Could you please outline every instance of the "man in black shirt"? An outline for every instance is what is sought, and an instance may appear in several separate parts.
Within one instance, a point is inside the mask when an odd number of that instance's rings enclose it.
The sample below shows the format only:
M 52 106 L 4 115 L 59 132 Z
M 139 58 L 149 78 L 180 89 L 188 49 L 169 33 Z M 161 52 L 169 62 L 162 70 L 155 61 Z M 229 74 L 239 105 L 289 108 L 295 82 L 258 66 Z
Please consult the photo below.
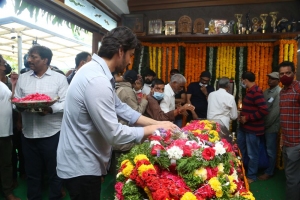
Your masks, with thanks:
M 188 120 L 200 118 L 207 118 L 207 110 L 208 104 L 207 100 L 209 93 L 213 92 L 215 90 L 213 86 L 209 85 L 208 84 L 210 80 L 211 76 L 210 72 L 206 71 L 203 71 L 200 76 L 200 82 L 194 82 L 189 84 L 187 91 L 187 103 L 191 104 L 195 107 L 195 111 L 192 116 L 188 116 Z

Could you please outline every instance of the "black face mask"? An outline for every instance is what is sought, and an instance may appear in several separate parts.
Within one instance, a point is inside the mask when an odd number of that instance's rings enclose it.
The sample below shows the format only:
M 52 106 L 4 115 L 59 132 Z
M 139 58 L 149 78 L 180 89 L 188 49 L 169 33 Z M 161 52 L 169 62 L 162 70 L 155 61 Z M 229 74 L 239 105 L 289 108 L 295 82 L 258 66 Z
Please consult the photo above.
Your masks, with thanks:
M 145 83 L 147 84 L 151 84 L 153 82 L 148 79 L 145 79 Z

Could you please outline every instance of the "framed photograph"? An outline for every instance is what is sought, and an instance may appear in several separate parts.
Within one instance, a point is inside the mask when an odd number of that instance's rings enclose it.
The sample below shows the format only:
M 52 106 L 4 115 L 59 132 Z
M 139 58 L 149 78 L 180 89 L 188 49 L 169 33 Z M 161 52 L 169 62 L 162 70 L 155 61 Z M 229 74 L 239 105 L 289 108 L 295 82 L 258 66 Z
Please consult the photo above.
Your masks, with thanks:
M 176 35 L 176 27 L 175 23 L 177 22 L 174 21 L 165 21 L 165 35 Z
M 125 26 L 129 27 L 132 31 L 136 33 L 140 33 L 144 32 L 144 15 L 142 14 L 125 14 L 127 15 L 122 15 L 122 25 Z
M 222 28 L 225 24 L 226 26 L 227 20 L 219 19 L 218 19 L 214 19 L 215 31 L 216 34 L 220 34 L 222 30 Z
M 161 19 L 157 19 L 155 20 L 149 20 L 148 27 L 148 35 L 159 34 L 163 33 L 162 32 L 162 21 Z

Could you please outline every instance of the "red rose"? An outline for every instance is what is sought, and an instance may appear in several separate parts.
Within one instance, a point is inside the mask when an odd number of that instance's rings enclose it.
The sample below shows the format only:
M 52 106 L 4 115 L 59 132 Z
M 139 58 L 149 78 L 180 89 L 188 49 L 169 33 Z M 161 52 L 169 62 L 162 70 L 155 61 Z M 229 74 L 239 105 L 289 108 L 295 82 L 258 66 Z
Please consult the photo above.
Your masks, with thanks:
M 213 148 L 209 147 L 207 148 L 205 148 L 202 153 L 202 155 L 205 160 L 212 160 L 215 156 L 215 150 Z
M 147 138 L 151 141 L 155 141 L 153 140 L 158 141 L 159 141 L 163 138 L 160 136 L 156 135 L 152 135 Z
M 215 191 L 211 188 L 209 184 L 206 184 L 204 185 L 197 190 L 196 189 L 195 194 L 197 198 L 200 197 L 204 199 L 210 199 L 215 196 Z
M 192 151 L 190 146 L 184 146 L 183 149 L 183 156 L 190 157 L 192 156 Z
M 232 147 L 230 143 L 225 139 L 224 138 L 222 139 L 221 140 L 223 144 L 224 149 L 225 148 L 227 152 L 232 152 Z
M 218 168 L 217 167 L 213 168 L 209 167 L 206 167 L 207 173 L 207 180 L 208 180 L 212 178 L 217 176 L 218 172 Z

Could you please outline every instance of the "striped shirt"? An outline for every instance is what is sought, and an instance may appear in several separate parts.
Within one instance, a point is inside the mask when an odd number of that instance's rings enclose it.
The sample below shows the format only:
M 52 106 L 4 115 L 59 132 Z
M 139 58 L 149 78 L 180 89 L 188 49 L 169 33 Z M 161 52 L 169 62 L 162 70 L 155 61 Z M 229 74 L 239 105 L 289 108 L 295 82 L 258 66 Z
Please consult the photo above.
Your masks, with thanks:
M 257 135 L 263 135 L 264 133 L 264 122 L 263 118 L 268 114 L 268 109 L 261 89 L 256 85 L 254 85 L 247 91 L 246 95 L 243 100 L 243 104 L 242 109 L 241 116 L 245 116 L 247 121 L 245 124 L 241 124 L 241 129 L 247 132 L 253 133 Z
M 63 114 L 63 110 L 64 106 L 66 93 L 68 88 L 68 84 L 67 80 L 65 76 L 48 68 L 44 75 L 40 77 L 37 77 L 32 70 L 20 75 L 19 79 L 18 79 L 15 91 L 15 97 L 22 98 L 30 94 L 38 93 L 47 95 L 53 99 L 57 97 L 61 97 L 56 103 L 51 106 L 53 114 L 48 114 L 44 116 L 40 116 L 38 113 L 23 111 L 22 116 L 23 133 L 26 138 L 44 138 L 49 137 L 54 135 L 60 131 Z
M 295 146 L 300 144 L 300 82 L 298 81 L 294 81 L 289 87 L 285 88 L 282 89 L 280 93 L 280 123 L 282 130 L 282 135 L 283 145 L 286 146 Z

